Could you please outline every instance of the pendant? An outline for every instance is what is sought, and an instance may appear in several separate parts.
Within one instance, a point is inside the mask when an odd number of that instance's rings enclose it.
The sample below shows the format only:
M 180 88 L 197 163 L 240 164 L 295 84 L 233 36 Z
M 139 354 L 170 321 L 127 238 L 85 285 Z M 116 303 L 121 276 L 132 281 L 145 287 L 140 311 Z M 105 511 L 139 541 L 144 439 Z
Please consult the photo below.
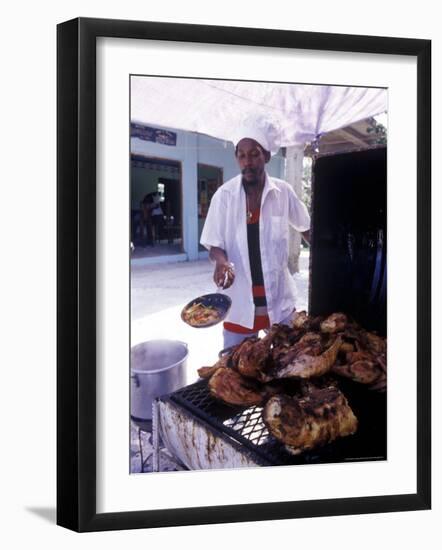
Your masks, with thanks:
M 252 212 L 248 211 L 247 212 L 247 219 L 249 222 L 252 218 Z

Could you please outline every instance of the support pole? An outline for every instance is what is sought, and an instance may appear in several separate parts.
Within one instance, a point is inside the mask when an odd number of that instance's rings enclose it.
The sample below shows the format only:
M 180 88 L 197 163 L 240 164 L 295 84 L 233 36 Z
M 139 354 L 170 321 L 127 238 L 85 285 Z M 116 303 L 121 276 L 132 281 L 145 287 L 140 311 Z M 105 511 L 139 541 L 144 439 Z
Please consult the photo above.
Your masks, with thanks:
M 304 146 L 291 146 L 286 148 L 285 179 L 293 188 L 300 199 L 302 199 L 302 182 L 303 170 Z M 299 271 L 299 261 L 301 241 L 302 239 L 300 233 L 290 227 L 289 230 L 289 261 L 288 265 L 290 273 L 295 273 Z

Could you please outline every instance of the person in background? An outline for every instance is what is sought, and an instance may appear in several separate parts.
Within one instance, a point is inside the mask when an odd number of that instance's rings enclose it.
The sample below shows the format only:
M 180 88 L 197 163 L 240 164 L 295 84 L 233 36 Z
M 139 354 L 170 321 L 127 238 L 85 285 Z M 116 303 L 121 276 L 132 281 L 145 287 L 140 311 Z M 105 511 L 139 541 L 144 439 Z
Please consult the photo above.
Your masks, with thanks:
M 146 195 L 140 203 L 140 225 L 141 239 L 145 238 L 145 246 L 154 246 L 153 222 L 152 215 L 152 211 L 154 206 L 153 199 L 151 193 Z
M 163 235 L 164 219 L 164 213 L 161 205 L 160 198 L 161 198 L 159 193 L 152 193 L 152 202 L 153 200 L 151 215 L 152 215 L 153 235 L 154 242 L 156 241 L 160 241 Z
M 309 238 L 310 218 L 306 207 L 300 200 L 291 186 L 285 181 L 267 175 L 266 165 L 270 160 L 272 152 L 276 152 L 275 128 L 268 123 L 255 120 L 247 123 L 238 132 L 234 142 L 236 160 L 241 174 L 223 184 L 213 195 L 200 240 L 201 244 L 209 250 L 209 257 L 215 265 L 213 278 L 216 284 L 223 287 L 232 300 L 232 305 L 224 324 L 224 349 L 236 345 L 247 337 L 258 334 L 260 330 L 269 328 L 273 323 L 289 323 L 295 310 L 295 283 L 288 270 L 288 252 L 289 224 L 299 231 L 308 243 Z

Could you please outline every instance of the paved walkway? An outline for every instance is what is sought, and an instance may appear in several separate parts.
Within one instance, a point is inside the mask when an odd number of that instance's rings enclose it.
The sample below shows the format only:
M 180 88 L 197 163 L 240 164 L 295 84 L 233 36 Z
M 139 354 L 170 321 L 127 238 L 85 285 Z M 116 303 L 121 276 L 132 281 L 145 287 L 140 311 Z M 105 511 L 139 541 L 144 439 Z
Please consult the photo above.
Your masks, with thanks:
M 131 276 L 131 346 L 151 339 L 162 338 L 182 341 L 188 343 L 189 351 L 187 366 L 187 385 L 198 380 L 197 369 L 202 366 L 213 364 L 217 359 L 218 353 L 222 348 L 222 324 L 210 328 L 200 329 L 191 328 L 181 320 L 180 315 L 183 306 L 197 296 L 217 291 L 212 279 L 213 265 L 207 260 L 191 262 L 181 262 L 149 266 L 133 266 Z M 298 289 L 297 310 L 307 309 L 308 297 L 308 270 L 309 256 L 308 251 L 302 251 L 300 262 L 300 272 L 294 275 Z M 138 430 L 133 424 L 131 434 L 131 472 L 140 472 L 140 463 Z M 148 456 L 152 450 L 147 435 L 143 433 L 143 457 Z M 173 464 L 166 459 L 164 463 L 164 469 L 174 469 Z M 150 469 L 149 463 L 145 469 Z

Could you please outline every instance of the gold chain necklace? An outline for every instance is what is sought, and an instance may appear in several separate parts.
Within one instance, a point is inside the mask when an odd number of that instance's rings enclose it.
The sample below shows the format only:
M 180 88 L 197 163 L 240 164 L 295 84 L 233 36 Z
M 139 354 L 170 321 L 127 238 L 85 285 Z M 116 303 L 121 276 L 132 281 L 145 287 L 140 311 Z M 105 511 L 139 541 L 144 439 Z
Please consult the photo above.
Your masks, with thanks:
M 248 223 L 252 218 L 252 213 L 249 207 L 249 202 L 247 192 L 246 195 L 246 218 Z
M 246 218 L 248 223 L 252 218 L 253 214 L 249 206 L 249 198 L 247 192 L 246 193 Z M 258 196 L 258 204 L 260 205 L 262 195 L 262 191 L 261 191 Z

